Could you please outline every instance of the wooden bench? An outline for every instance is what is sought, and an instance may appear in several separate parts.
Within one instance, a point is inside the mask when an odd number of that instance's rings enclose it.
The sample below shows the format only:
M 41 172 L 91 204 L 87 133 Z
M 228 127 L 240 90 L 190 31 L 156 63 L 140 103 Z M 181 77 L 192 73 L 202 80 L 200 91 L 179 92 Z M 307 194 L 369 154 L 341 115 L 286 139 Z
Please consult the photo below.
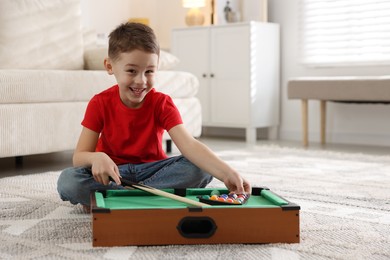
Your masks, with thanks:
M 373 76 L 371 77 L 309 77 L 293 78 L 288 81 L 288 99 L 300 99 L 302 108 L 303 145 L 308 147 L 308 100 L 319 100 L 320 104 L 320 139 L 322 144 L 326 143 L 326 101 L 354 103 L 390 103 L 390 76 Z

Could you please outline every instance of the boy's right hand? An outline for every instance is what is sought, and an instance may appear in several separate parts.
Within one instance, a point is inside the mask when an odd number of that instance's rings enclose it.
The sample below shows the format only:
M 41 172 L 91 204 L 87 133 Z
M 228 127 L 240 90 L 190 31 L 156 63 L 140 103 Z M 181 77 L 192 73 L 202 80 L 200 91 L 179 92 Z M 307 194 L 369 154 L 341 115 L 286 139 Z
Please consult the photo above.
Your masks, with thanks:
M 93 177 L 96 181 L 102 184 L 107 185 L 109 184 L 109 177 L 110 177 L 114 180 L 117 185 L 121 185 L 120 177 L 121 179 L 118 167 L 108 155 L 104 153 L 98 152 L 97 152 L 94 157 L 91 169 Z

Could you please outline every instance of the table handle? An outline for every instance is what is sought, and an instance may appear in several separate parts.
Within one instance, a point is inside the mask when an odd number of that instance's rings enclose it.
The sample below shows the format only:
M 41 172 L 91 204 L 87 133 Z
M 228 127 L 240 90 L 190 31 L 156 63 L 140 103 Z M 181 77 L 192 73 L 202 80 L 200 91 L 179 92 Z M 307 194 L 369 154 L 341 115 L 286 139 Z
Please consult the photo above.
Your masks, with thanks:
M 214 235 L 215 231 L 216 231 L 217 227 L 213 219 L 209 217 L 183 217 L 178 224 L 177 228 L 181 235 L 186 238 L 208 238 Z

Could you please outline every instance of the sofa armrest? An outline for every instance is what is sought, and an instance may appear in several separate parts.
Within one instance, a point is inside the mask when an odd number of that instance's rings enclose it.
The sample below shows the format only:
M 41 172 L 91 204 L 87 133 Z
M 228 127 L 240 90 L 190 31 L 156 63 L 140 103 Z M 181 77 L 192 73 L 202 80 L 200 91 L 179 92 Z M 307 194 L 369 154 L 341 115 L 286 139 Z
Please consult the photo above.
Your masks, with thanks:
M 95 48 L 89 48 L 84 51 L 84 68 L 87 70 L 105 70 L 104 65 L 104 60 L 108 55 L 108 48 L 106 47 L 97 47 Z

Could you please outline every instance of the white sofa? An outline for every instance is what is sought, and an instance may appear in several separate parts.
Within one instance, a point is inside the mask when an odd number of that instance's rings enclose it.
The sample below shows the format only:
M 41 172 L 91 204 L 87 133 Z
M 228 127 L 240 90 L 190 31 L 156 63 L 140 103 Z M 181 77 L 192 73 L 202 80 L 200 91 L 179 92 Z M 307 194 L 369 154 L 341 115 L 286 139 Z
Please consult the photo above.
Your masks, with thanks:
M 115 84 L 115 79 L 102 70 L 103 58 L 107 51 L 103 48 L 97 49 L 83 33 L 80 21 L 80 0 L 1 0 L 0 5 L 0 56 L 2 60 L 0 67 L 0 157 L 20 157 L 26 155 L 39 154 L 71 150 L 75 147 L 81 128 L 81 123 L 87 103 L 93 95 Z M 199 84 L 197 78 L 190 73 L 169 70 L 177 61 L 175 57 L 163 51 L 161 55 L 160 69 L 156 76 L 156 89 L 171 96 L 181 113 L 185 124 L 187 128 L 193 136 L 198 137 L 201 133 L 201 110 L 199 100 L 195 97 Z M 169 136 L 165 133 L 164 140 L 169 140 Z

